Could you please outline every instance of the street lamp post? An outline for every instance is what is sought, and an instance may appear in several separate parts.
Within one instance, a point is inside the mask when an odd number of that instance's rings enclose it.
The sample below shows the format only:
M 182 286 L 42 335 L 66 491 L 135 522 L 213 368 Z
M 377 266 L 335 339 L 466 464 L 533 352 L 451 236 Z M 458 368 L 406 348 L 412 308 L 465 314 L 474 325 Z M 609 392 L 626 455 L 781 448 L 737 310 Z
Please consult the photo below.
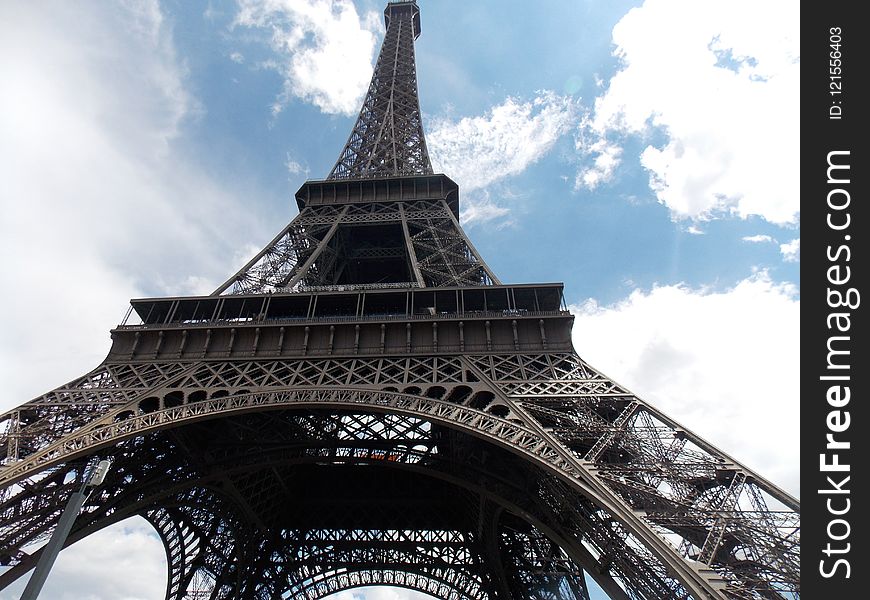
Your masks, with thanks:
M 65 542 L 74 522 L 84 503 L 96 487 L 102 484 L 110 465 L 110 460 L 102 460 L 85 480 L 80 489 L 71 496 L 49 541 L 44 548 L 32 575 L 22 595 L 20 600 L 36 600 L 41 590 L 50 570 Z

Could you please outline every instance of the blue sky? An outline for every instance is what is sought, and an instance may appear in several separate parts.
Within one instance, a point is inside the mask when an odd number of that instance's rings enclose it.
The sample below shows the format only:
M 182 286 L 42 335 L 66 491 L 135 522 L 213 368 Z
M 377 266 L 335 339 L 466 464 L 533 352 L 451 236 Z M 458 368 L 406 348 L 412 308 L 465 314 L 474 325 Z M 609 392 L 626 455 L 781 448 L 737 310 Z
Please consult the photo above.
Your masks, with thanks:
M 581 357 L 797 495 L 799 255 L 798 132 L 799 39 L 797 2 L 656 0 L 612 1 L 421 0 L 423 34 L 416 44 L 420 97 L 433 165 L 460 183 L 464 227 L 481 254 L 504 282 L 565 282 L 566 300 L 576 313 L 575 344 Z M 179 0 L 64 3 L 15 0 L 0 5 L 0 164 L 3 170 L 0 274 L 7 283 L 2 307 L 8 335 L 0 343 L 0 377 L 7 391 L 0 410 L 6 410 L 97 365 L 108 349 L 107 330 L 119 322 L 130 297 L 210 292 L 296 215 L 293 193 L 306 180 L 326 177 L 351 129 L 383 34 L 382 3 L 369 0 L 229 0 L 194 3 Z M 158 598 L 154 584 L 125 577 L 93 574 L 106 585 L 93 598 Z M 101 547 L 157 548 L 146 530 L 136 523 L 106 534 Z M 93 548 L 62 556 L 54 586 L 93 563 Z M 408 597 L 380 591 L 368 600 Z

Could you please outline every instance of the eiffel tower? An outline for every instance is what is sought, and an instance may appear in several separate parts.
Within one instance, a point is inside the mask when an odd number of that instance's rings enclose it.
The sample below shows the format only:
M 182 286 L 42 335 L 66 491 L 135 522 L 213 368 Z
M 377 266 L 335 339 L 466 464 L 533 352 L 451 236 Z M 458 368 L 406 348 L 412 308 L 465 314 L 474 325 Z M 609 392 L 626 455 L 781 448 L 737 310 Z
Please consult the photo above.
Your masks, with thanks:
M 209 296 L 135 299 L 116 330 L 107 359 L 90 373 L 0 416 L 0 564 L 0 589 L 29 571 L 41 555 L 39 544 L 53 531 L 68 497 L 81 486 L 89 464 L 109 458 L 113 465 L 102 486 L 90 496 L 68 539 L 69 544 L 136 514 L 150 521 L 164 543 L 168 566 L 167 599 L 316 599 L 360 586 L 383 585 L 420 590 L 443 600 L 587 600 L 587 576 L 613 599 L 762 599 L 799 597 L 799 504 L 794 498 L 588 365 L 574 351 L 562 284 L 502 284 L 459 226 L 459 187 L 448 176 L 433 173 L 425 142 L 417 91 L 414 44 L 421 31 L 419 8 L 413 0 L 388 3 L 384 42 L 358 119 L 328 179 L 306 182 L 296 194 L 299 214 L 247 264 Z

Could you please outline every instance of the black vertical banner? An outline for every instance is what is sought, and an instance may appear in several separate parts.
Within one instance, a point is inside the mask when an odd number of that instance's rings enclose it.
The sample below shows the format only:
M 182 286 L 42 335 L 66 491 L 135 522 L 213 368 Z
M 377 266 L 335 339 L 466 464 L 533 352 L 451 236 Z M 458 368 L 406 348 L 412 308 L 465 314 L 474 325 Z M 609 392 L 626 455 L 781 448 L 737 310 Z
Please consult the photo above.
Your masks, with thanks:
M 863 284 L 870 266 L 866 238 L 870 236 L 870 213 L 866 205 L 870 164 L 867 159 L 869 131 L 865 114 L 868 110 L 866 46 L 870 32 L 858 12 L 859 3 L 818 2 L 802 4 L 801 25 L 801 327 L 801 499 L 802 529 L 801 552 L 802 590 L 804 598 L 867 599 L 867 567 L 863 560 L 870 545 L 864 517 L 868 508 L 870 437 L 867 409 L 870 368 L 867 315 L 870 305 L 870 291 Z

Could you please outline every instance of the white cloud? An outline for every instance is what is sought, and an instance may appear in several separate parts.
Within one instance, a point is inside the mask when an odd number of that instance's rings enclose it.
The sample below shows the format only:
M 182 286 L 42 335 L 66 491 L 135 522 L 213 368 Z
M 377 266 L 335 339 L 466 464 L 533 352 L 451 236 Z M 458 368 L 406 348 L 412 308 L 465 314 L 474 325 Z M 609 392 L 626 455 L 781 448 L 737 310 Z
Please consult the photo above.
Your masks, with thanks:
M 799 379 L 799 303 L 794 286 L 775 283 L 762 271 L 724 292 L 692 289 L 683 285 L 659 286 L 647 292 L 638 290 L 612 306 L 601 306 L 592 300 L 572 308 L 575 315 L 574 344 L 580 356 L 657 408 L 755 470 L 797 495 L 799 487 Z
M 202 110 L 185 88 L 186 72 L 174 50 L 170 29 L 155 1 L 116 3 L 86 2 L 51 4 L 19 2 L 0 4 L 0 78 L 5 84 L 0 99 L 0 162 L 3 166 L 0 231 L 0 277 L 16 292 L 0 296 L 0 312 L 6 316 L 0 347 L 0 375 L 5 389 L 2 411 L 92 369 L 104 357 L 109 345 L 108 330 L 120 321 L 129 297 L 207 289 L 207 282 L 226 277 L 226 265 L 239 238 L 250 235 L 253 226 L 246 212 L 235 208 L 234 183 L 213 181 L 175 147 L 184 126 Z M 226 214 L 237 214 L 233 224 L 222 216 Z
M 577 176 L 576 182 L 578 187 L 583 187 L 589 189 L 594 189 L 599 185 L 610 180 L 621 161 L 623 150 L 619 145 L 602 136 L 593 142 L 588 144 L 579 137 L 576 142 L 577 148 L 583 152 L 592 156 L 592 164 L 581 169 Z
M 463 225 L 468 226 L 485 222 L 504 217 L 510 213 L 510 209 L 494 204 L 491 200 L 475 201 L 474 196 L 464 201 L 460 220 Z
M 243 54 L 237 51 L 234 51 L 229 56 L 230 60 L 238 64 L 242 64 L 245 62 L 245 58 Z
M 285 167 L 286 165 L 287 170 L 290 175 L 305 175 L 307 178 L 311 170 L 307 166 L 294 159 L 292 155 L 288 151 L 286 158 Z
M 493 107 L 484 116 L 466 117 L 454 121 L 446 117 L 434 118 L 428 127 L 427 144 L 434 170 L 447 173 L 458 182 L 464 194 L 482 189 L 508 177 L 518 174 L 537 161 L 552 148 L 558 138 L 569 131 L 577 113 L 577 104 L 570 98 L 546 90 L 527 103 L 509 97 L 501 104 Z M 489 196 L 484 196 L 475 204 L 475 196 L 470 196 L 463 204 L 463 222 L 481 221 L 505 215 L 509 210 L 493 202 Z
M 800 239 L 797 238 L 785 243 L 778 244 L 784 262 L 799 262 L 800 258 Z M 768 235 L 755 235 L 753 236 L 745 236 L 741 240 L 752 243 L 778 243 L 776 239 Z
M 767 235 L 762 235 L 758 235 L 748 236 L 741 237 L 742 241 L 745 241 L 751 243 L 775 243 L 775 240 L 771 236 Z
M 166 563 L 163 545 L 153 528 L 143 519 L 135 517 L 106 528 L 81 540 L 60 553 L 46 581 L 40 597 L 58 600 L 156 600 L 165 596 L 166 582 Z M 0 600 L 18 600 L 29 578 L 29 574 L 24 576 L 0 593 Z
M 780 251 L 785 262 L 799 262 L 800 258 L 800 239 L 797 238 L 787 243 L 780 244 Z
M 210 281 L 223 275 L 235 238 L 252 226 L 246 216 L 222 224 L 220 215 L 236 214 L 230 183 L 212 181 L 174 147 L 188 122 L 203 110 L 186 89 L 186 71 L 175 53 L 170 29 L 156 1 L 136 2 L 0 3 L 0 78 L 5 84 L 0 99 L 0 163 L 3 169 L 0 229 L 0 277 L 14 293 L 0 295 L 4 334 L 0 339 L 0 380 L 4 384 L 0 413 L 96 367 L 109 349 L 108 331 L 121 320 L 129 298 L 152 293 L 181 293 L 214 289 Z M 165 557 L 163 546 L 143 520 L 129 521 L 84 539 L 60 555 L 42 596 L 67 600 L 153 600 L 165 594 Z M 17 598 L 10 587 L 0 598 Z
M 607 155 L 615 142 L 594 142 L 628 134 L 646 135 L 656 126 L 664 131 L 668 140 L 662 147 L 648 146 L 640 156 L 641 164 L 650 172 L 650 184 L 660 201 L 668 206 L 674 218 L 706 219 L 729 213 L 744 218 L 754 214 L 777 224 L 794 223 L 799 212 L 799 131 L 798 108 L 799 60 L 798 5 L 788 0 L 758 3 L 747 0 L 719 0 L 699 3 L 692 0 L 646 0 L 642 7 L 631 10 L 613 29 L 613 41 L 622 67 L 610 80 L 606 92 L 596 99 L 593 117 L 585 122 L 579 146 L 597 161 L 603 156 L 604 165 L 591 165 L 578 174 L 577 186 L 593 187 L 606 179 L 613 160 Z
M 520 173 L 548 152 L 559 137 L 569 131 L 576 113 L 576 107 L 571 98 L 544 91 L 531 101 L 521 102 L 509 97 L 501 104 L 492 108 L 483 116 L 465 117 L 455 122 L 445 118 L 434 118 L 428 127 L 427 144 L 435 171 L 448 173 L 467 191 L 482 188 L 506 177 Z
M 239 11 L 235 19 L 235 25 L 270 30 L 271 44 L 281 60 L 271 64 L 284 78 L 283 92 L 273 107 L 276 114 L 293 97 L 312 103 L 325 113 L 353 115 L 358 112 L 372 74 L 372 67 L 378 33 L 382 28 L 379 15 L 371 11 L 360 17 L 351 0 L 239 0 Z
M 469 195 L 464 195 L 462 199 L 460 221 L 463 226 L 470 227 L 479 224 L 499 219 L 499 227 L 510 225 L 514 222 L 507 216 L 510 214 L 510 209 L 504 206 L 500 206 L 493 201 L 492 195 L 488 189 L 474 191 Z

